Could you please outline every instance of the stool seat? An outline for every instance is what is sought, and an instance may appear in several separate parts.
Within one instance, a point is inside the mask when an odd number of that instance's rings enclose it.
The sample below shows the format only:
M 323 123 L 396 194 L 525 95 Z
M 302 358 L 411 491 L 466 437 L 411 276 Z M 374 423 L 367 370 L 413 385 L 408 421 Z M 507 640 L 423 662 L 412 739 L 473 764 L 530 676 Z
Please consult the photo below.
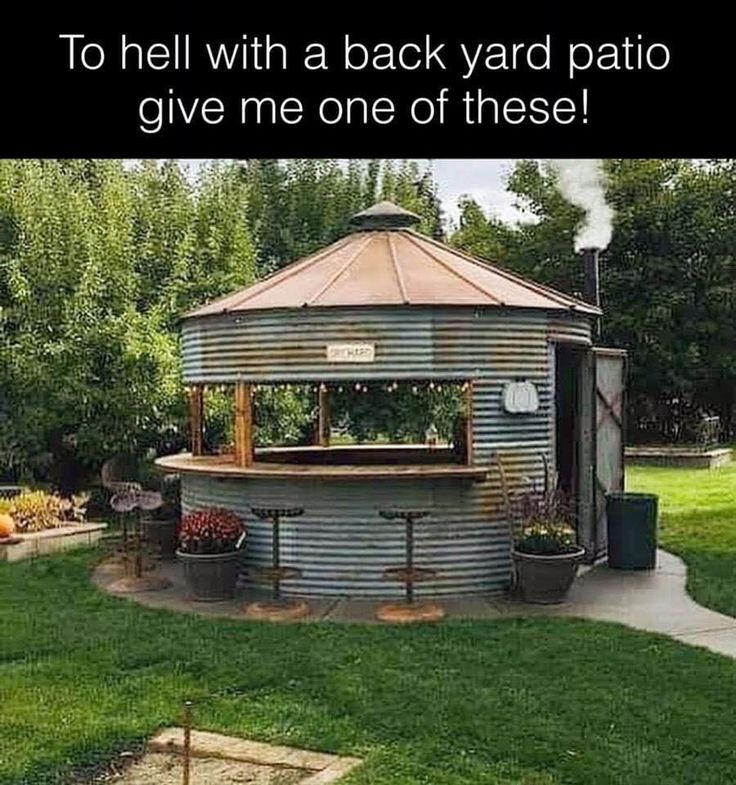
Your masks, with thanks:
M 251 512 L 260 519 L 274 521 L 279 518 L 297 517 L 303 515 L 305 509 L 298 507 L 251 507 Z
M 400 508 L 393 508 L 391 509 L 387 509 L 379 510 L 379 515 L 387 520 L 393 520 L 414 521 L 422 519 L 429 516 L 429 511 L 425 510 L 408 509 Z
M 405 583 L 415 583 L 429 581 L 437 577 L 437 571 L 429 568 L 399 566 L 385 569 L 383 574 L 386 579 L 399 581 Z

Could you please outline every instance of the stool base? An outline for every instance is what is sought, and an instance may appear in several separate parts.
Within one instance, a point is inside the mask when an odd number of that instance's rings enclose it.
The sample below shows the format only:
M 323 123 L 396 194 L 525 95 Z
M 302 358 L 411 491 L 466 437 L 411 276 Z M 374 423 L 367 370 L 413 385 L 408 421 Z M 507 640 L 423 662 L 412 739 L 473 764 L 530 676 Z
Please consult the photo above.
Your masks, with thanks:
M 130 567 L 128 568 L 124 555 L 115 555 L 108 559 L 98 564 L 95 569 L 98 574 L 105 575 L 124 575 L 128 569 L 133 570 L 134 557 L 130 557 Z M 154 569 L 156 565 L 151 559 L 144 557 L 142 564 L 143 571 L 148 572 Z
M 442 620 L 445 615 L 444 609 L 436 603 L 430 602 L 386 602 L 379 607 L 376 613 L 376 617 L 379 621 L 396 624 L 404 624 L 422 622 L 436 622 Z
M 269 600 L 251 603 L 246 606 L 245 613 L 246 618 L 253 620 L 276 622 L 297 620 L 309 616 L 311 610 L 309 605 L 306 601 L 293 599 L 284 599 L 279 601 Z
M 171 581 L 164 577 L 153 575 L 144 575 L 140 577 L 131 576 L 123 577 L 115 581 L 108 586 L 108 590 L 113 593 L 120 594 L 126 594 L 155 591 L 161 590 L 171 586 Z

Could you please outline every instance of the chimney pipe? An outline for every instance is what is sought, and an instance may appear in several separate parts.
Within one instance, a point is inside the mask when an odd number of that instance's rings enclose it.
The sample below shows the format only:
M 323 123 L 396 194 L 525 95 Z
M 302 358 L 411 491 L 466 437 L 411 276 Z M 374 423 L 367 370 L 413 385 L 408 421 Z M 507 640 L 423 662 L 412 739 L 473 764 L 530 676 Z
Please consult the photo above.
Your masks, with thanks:
M 600 286 L 599 263 L 599 249 L 594 247 L 582 249 L 583 264 L 584 270 L 584 283 L 583 288 L 585 301 L 597 307 L 600 307 Z M 600 318 L 595 318 L 595 324 L 594 328 L 596 337 L 600 336 L 601 329 Z

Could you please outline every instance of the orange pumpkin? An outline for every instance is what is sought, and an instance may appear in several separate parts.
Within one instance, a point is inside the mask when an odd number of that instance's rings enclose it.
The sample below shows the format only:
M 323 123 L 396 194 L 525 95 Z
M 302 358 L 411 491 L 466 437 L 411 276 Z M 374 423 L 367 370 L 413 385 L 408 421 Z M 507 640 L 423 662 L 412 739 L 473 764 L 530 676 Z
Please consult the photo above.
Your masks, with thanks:
M 13 518 L 7 514 L 0 514 L 0 539 L 10 537 L 15 531 L 15 524 Z

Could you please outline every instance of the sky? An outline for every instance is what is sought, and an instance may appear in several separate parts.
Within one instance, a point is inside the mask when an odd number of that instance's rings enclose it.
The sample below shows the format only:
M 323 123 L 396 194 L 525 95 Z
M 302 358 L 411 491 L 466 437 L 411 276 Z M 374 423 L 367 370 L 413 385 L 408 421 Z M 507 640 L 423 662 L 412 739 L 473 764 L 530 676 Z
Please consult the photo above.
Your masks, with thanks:
M 457 201 L 460 196 L 469 195 L 477 201 L 487 214 L 496 216 L 507 221 L 516 220 L 523 216 L 513 207 L 513 199 L 505 190 L 505 179 L 515 163 L 513 159 L 432 159 L 431 163 L 439 190 L 439 194 L 446 217 L 454 221 L 458 216 Z M 202 160 L 188 160 L 187 164 L 196 169 Z
M 457 199 L 463 195 L 470 195 L 478 202 L 487 214 L 492 214 L 506 221 L 518 220 L 521 215 L 514 207 L 512 196 L 505 191 L 505 182 L 514 164 L 513 159 L 433 159 L 431 162 L 445 213 L 451 219 L 457 219 Z

